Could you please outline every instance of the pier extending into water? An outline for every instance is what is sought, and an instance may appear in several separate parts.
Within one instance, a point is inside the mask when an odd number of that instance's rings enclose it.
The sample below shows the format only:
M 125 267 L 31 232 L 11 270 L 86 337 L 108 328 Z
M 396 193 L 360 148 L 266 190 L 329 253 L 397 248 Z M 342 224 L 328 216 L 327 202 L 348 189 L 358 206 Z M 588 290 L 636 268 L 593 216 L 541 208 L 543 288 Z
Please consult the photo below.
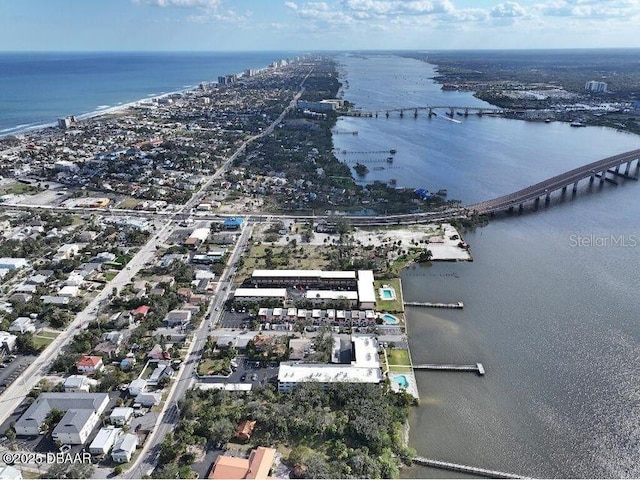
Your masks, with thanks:
M 446 470 L 476 475 L 489 478 L 510 479 L 523 479 L 527 477 L 505 472 L 498 471 L 458 464 L 430 459 L 423 457 L 416 457 L 412 460 L 417 464 L 424 466 Z
M 459 309 L 465 308 L 463 302 L 447 303 L 443 303 L 421 302 L 403 302 L 407 306 L 414 306 L 421 307 L 436 308 Z
M 481 376 L 485 374 L 485 370 L 482 363 L 477 363 L 472 365 L 441 364 L 419 364 L 413 365 L 413 370 L 431 370 L 454 371 L 464 371 L 475 372 Z

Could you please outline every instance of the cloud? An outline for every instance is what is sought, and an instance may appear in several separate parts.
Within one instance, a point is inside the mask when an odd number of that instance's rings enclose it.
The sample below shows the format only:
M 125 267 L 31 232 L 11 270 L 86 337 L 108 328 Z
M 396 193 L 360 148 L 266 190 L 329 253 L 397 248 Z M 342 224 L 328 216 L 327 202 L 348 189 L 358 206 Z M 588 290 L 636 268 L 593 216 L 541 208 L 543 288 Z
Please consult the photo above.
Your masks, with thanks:
M 188 22 L 200 24 L 214 23 L 226 23 L 237 24 L 244 23 L 251 17 L 251 13 L 240 14 L 233 9 L 225 8 L 223 4 L 223 0 L 131 0 L 134 4 L 165 8 L 171 7 L 184 9 L 186 10 L 191 9 L 196 12 L 183 18 Z
M 371 15 L 377 16 L 396 15 L 427 15 L 445 13 L 449 13 L 456 10 L 450 0 L 342 0 L 342 6 L 346 12 L 365 12 Z
M 640 0 L 555 0 L 536 5 L 542 15 L 553 17 L 597 18 L 621 18 L 640 15 Z
M 491 9 L 490 14 L 492 17 L 499 18 L 514 18 L 523 17 L 527 15 L 527 10 L 518 3 L 509 1 L 507 2 L 496 5 Z

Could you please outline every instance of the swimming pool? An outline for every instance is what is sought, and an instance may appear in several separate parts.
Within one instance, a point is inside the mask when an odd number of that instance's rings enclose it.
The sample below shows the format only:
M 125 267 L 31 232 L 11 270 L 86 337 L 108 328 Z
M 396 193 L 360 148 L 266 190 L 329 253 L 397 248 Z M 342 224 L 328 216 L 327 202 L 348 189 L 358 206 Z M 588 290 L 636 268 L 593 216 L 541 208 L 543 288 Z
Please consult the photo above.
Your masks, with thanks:
M 399 319 L 393 315 L 386 313 L 381 315 L 381 317 L 385 324 L 396 325 L 400 323 Z
M 384 300 L 394 300 L 396 299 L 396 295 L 394 290 L 393 287 L 392 287 L 385 285 L 379 289 L 379 294 L 381 299 Z
M 409 383 L 406 376 L 404 375 L 393 375 L 391 378 L 392 381 L 398 384 L 401 388 L 406 389 L 409 385 Z

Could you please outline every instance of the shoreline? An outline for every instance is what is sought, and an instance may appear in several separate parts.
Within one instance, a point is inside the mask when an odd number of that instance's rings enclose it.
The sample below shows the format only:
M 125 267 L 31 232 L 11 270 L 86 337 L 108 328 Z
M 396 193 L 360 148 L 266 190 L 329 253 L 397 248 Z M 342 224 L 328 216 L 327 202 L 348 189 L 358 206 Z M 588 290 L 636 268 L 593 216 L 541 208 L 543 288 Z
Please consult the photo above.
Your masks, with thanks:
M 59 114 L 56 118 L 63 118 L 69 116 L 75 116 L 78 122 L 96 119 L 108 115 L 116 115 L 127 110 L 127 109 L 139 106 L 145 102 L 153 102 L 174 94 L 183 94 L 194 91 L 199 88 L 200 83 L 217 84 L 216 80 L 201 80 L 195 85 L 166 92 L 158 95 L 152 94 L 149 96 L 113 106 L 107 106 L 107 108 L 98 108 L 105 105 L 100 105 L 91 111 L 77 114 L 68 112 Z M 49 123 L 25 124 L 21 124 L 0 130 L 0 140 L 10 137 L 37 133 L 45 130 L 49 128 L 57 128 L 57 123 L 54 121 Z M 268 67 L 258 67 L 257 70 L 264 70 Z

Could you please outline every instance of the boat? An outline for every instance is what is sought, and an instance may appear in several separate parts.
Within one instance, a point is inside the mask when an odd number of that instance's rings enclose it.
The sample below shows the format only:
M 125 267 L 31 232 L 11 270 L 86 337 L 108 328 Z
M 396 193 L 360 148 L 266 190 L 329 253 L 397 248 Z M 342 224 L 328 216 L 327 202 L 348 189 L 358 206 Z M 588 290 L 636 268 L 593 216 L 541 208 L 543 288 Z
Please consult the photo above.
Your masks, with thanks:
M 552 119 L 548 118 L 546 120 L 545 118 L 545 123 L 551 123 L 552 121 Z
M 397 153 L 397 150 L 395 149 L 391 149 L 390 151 L 390 155 L 391 154 L 393 155 Z
M 583 123 L 579 121 L 574 121 L 570 123 L 571 128 L 572 127 L 586 127 L 586 124 Z
M 386 161 L 389 163 L 392 163 L 393 161 L 393 157 L 387 157 Z
M 377 167 L 373 167 L 373 170 L 384 170 L 384 167 L 379 166 Z
M 447 189 L 441 189 L 436 192 L 436 195 L 441 196 L 447 196 Z

